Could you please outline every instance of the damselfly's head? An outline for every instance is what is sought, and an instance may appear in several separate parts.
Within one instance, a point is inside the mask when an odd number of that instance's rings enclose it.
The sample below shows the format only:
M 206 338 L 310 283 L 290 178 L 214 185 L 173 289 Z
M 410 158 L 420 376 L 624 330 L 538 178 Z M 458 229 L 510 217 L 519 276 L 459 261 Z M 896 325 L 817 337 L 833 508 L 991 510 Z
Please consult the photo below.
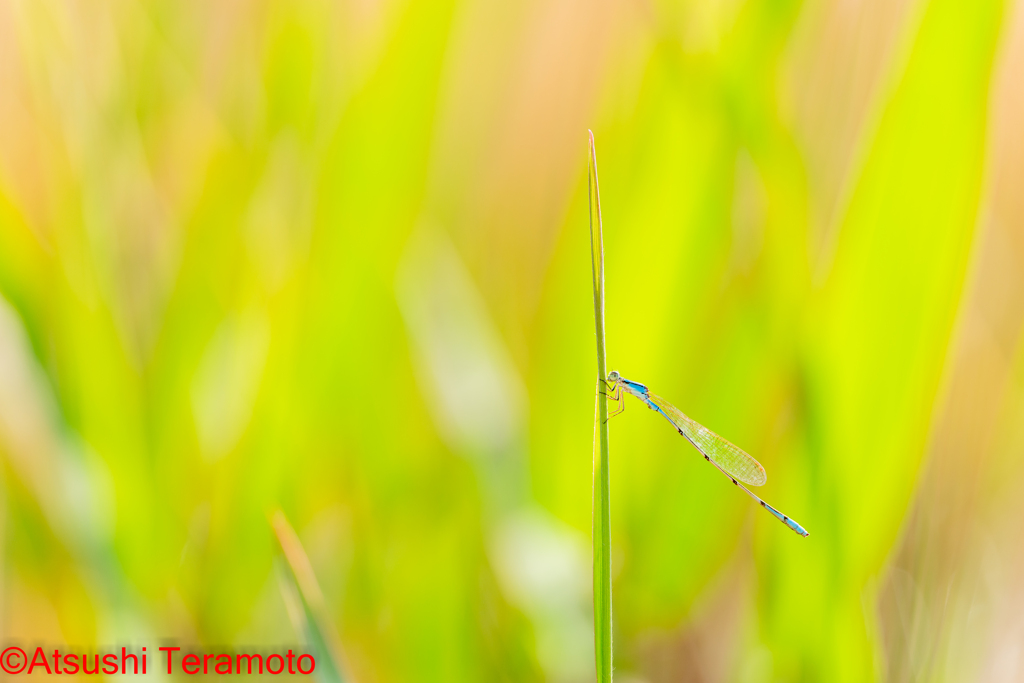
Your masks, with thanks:
M 613 383 L 617 383 L 621 377 L 617 371 L 613 371 L 607 376 L 607 381 Z

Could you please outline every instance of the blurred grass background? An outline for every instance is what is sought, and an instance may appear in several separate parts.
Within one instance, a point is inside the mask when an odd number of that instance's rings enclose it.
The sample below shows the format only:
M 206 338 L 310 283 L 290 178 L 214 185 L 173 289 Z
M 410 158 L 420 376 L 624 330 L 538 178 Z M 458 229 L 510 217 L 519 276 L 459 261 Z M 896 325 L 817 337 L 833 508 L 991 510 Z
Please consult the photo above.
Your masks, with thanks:
M 587 126 L 596 132 L 605 224 L 609 367 L 640 381 L 756 456 L 770 472 L 764 497 L 812 531 L 804 541 L 758 510 L 636 402 L 612 424 L 612 511 L 616 678 L 623 681 L 1024 681 L 1024 343 L 1024 15 L 1019 2 L 934 0 L 713 0 L 481 2 L 477 0 L 109 1 L 2 0 L 0 10 L 0 447 L 2 459 L 2 636 L 22 643 L 266 645 L 299 641 L 279 588 L 283 562 L 266 514 L 280 506 L 306 548 L 355 681 L 591 681 L 594 667 L 589 557 L 594 368 L 585 180 Z

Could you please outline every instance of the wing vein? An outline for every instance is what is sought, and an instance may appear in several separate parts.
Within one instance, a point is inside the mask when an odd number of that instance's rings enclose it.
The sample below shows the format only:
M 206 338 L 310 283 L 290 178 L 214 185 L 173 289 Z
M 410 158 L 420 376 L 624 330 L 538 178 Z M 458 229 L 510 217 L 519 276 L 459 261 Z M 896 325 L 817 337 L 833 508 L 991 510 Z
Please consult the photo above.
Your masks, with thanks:
M 765 484 L 767 478 L 765 470 L 755 459 L 738 447 L 704 427 L 684 414 L 665 399 L 651 393 L 648 398 L 676 428 L 686 438 L 701 452 L 728 474 L 743 482 L 753 486 L 760 486 Z

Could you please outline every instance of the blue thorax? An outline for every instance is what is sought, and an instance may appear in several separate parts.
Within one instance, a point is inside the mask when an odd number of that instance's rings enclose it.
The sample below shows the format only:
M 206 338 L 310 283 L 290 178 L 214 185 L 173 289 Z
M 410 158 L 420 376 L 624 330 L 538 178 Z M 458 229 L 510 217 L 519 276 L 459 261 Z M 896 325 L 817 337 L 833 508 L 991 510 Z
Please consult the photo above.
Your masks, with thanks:
M 621 380 L 627 387 L 636 392 L 645 396 L 649 395 L 649 389 L 644 385 L 640 383 L 632 381 L 622 378 Z

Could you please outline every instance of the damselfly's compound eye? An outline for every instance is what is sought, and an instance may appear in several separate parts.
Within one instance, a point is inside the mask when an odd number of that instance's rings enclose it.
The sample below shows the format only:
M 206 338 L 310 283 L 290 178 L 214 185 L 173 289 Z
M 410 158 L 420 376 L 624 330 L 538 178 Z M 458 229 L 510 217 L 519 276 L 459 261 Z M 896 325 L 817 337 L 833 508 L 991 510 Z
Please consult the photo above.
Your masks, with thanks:
M 616 371 L 612 371 L 608 376 L 607 378 L 609 382 L 617 382 L 620 378 L 620 374 Z

